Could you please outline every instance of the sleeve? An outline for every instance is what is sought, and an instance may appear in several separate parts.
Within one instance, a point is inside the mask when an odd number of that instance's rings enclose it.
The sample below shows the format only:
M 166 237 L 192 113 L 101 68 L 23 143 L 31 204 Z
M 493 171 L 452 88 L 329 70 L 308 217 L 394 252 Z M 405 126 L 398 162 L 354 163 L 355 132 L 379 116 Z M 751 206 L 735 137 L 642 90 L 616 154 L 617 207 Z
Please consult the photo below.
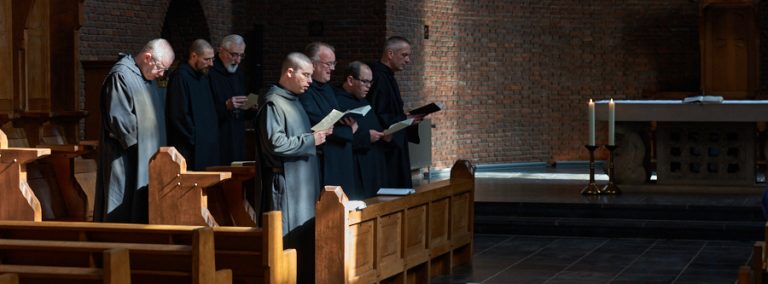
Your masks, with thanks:
M 330 111 L 328 113 L 324 113 L 321 108 L 317 101 L 317 94 L 313 93 L 309 93 L 312 91 L 308 91 L 303 94 L 299 96 L 299 100 L 303 107 L 306 113 L 309 118 L 311 124 L 314 125 L 321 121 Z
M 367 97 L 372 107 L 372 109 L 378 118 L 384 128 L 386 128 L 399 121 L 396 116 L 392 111 L 396 106 L 390 105 L 393 101 L 390 97 L 393 92 L 392 88 L 383 80 L 382 76 L 375 76 L 374 80 Z
M 113 73 L 106 79 L 102 92 L 102 98 L 107 109 L 108 113 L 104 114 L 104 119 L 107 121 L 105 130 L 108 132 L 108 136 L 118 141 L 123 148 L 126 149 L 136 144 L 138 140 L 138 128 L 133 97 L 123 77 L 118 73 Z
M 175 135 L 182 136 L 180 137 L 176 137 L 175 141 L 185 141 L 190 144 L 194 144 L 194 137 L 195 133 L 194 126 L 190 112 L 190 99 L 180 74 L 176 74 L 169 83 L 167 94 L 167 121 L 169 130 Z
M 353 151 L 358 152 L 367 152 L 371 146 L 370 133 L 368 128 L 359 127 L 357 132 L 355 133 L 353 138 L 352 145 Z
M 310 156 L 315 155 L 314 137 L 312 133 L 306 133 L 296 136 L 288 136 L 286 130 L 288 126 L 286 122 L 288 121 L 284 113 L 272 103 L 270 103 L 264 107 L 265 117 L 263 126 L 266 132 L 268 147 L 272 154 L 285 157 L 293 157 Z

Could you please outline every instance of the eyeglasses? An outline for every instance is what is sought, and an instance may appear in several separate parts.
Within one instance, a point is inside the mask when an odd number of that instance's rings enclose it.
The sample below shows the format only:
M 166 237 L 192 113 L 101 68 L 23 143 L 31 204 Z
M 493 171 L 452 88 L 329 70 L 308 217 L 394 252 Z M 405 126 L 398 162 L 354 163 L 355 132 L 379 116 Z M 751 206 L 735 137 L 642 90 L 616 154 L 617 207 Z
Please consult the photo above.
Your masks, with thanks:
M 244 59 L 246 55 L 245 53 L 240 53 L 232 52 L 228 50 L 223 50 L 226 52 L 233 58 L 237 58 Z
M 364 84 L 365 85 L 370 85 L 372 84 L 372 80 L 363 80 L 356 78 L 353 77 L 353 79 L 358 81 Z
M 337 63 L 336 61 L 325 62 L 321 61 L 317 60 L 319 61 L 314 61 L 316 62 L 324 65 L 329 68 L 335 68 L 335 67 Z
M 152 54 L 152 58 L 154 66 L 153 68 L 154 68 L 160 71 L 164 72 L 168 70 L 170 68 L 162 66 L 161 62 L 156 58 Z

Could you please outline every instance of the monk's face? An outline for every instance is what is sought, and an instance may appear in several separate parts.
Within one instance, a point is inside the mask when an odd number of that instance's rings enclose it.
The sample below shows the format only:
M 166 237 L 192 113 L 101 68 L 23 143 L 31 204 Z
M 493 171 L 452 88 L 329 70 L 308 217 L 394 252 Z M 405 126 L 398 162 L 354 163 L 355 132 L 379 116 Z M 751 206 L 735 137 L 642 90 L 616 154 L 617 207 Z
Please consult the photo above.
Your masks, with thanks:
M 360 73 L 357 79 L 352 78 L 351 85 L 351 91 L 352 95 L 359 99 L 364 99 L 369 91 L 372 81 L 372 72 L 368 66 L 363 65 L 360 69 Z
M 309 87 L 312 81 L 313 69 L 312 65 L 308 63 L 303 63 L 305 64 L 300 64 L 300 66 L 296 68 L 289 68 L 289 82 L 290 86 L 285 86 L 290 91 L 296 94 L 303 94 Z
M 203 50 L 200 54 L 193 52 L 190 54 L 190 58 L 189 63 L 195 71 L 206 75 L 210 68 L 213 64 L 214 52 L 212 48 L 208 48 Z
M 219 47 L 219 57 L 227 71 L 231 73 L 235 73 L 241 61 L 245 56 L 245 44 L 238 45 L 233 43 L 226 47 Z
M 387 55 L 389 58 L 391 66 L 390 67 L 396 72 L 404 70 L 406 66 L 411 62 L 410 57 L 412 50 L 410 45 L 404 42 L 403 42 L 394 48 L 389 50 Z
M 160 77 L 162 77 L 171 65 L 174 57 L 159 58 L 150 52 L 146 52 L 142 54 L 144 62 L 140 66 L 142 74 L 146 80 L 154 80 Z
M 321 83 L 327 83 L 331 78 L 331 74 L 335 69 L 336 64 L 336 60 L 335 53 L 329 48 L 325 46 L 321 46 L 317 56 L 318 56 L 318 60 L 314 60 L 313 63 L 314 70 L 313 75 L 313 80 Z

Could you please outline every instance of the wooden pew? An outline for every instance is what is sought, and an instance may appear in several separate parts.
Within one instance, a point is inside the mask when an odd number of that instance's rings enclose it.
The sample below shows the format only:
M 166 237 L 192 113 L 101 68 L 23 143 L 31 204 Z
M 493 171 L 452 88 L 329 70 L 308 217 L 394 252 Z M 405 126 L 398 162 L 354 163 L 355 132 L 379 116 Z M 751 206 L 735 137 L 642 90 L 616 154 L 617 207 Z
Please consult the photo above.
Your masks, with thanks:
M 255 163 L 253 164 L 246 164 L 239 166 L 215 166 L 206 168 L 208 171 L 227 172 L 232 172 L 232 178 L 225 181 L 213 187 L 208 189 L 209 205 L 213 217 L 217 224 L 224 226 L 239 226 L 258 227 L 258 212 L 246 198 L 246 183 L 251 183 L 251 186 L 255 186 L 255 179 L 258 173 Z
M 42 220 L 73 220 L 86 221 L 92 216 L 93 193 L 89 194 L 80 186 L 75 177 L 75 168 L 76 162 L 80 156 L 92 150 L 92 146 L 68 144 L 61 144 L 64 140 L 57 133 L 52 126 L 46 124 L 45 131 L 41 131 L 37 137 L 41 137 L 44 142 L 53 144 L 38 145 L 37 148 L 47 149 L 49 155 L 28 165 L 28 183 L 40 205 Z M 8 134 L 8 145 L 14 147 L 30 147 L 25 130 L 19 128 L 14 128 L 12 124 L 8 123 L 3 126 L 3 130 Z M 92 173 L 95 177 L 95 166 Z M 27 221 L 36 219 L 23 219 Z
M 765 241 L 758 241 L 754 243 L 753 248 L 752 260 L 749 266 L 740 266 L 738 273 L 738 284 L 744 284 L 755 283 L 760 284 L 765 283 L 766 277 L 768 274 L 768 251 L 766 251 L 766 245 Z M 768 224 L 766 227 L 766 236 L 768 239 Z
M 231 172 L 199 172 L 187 171 L 185 158 L 173 147 L 161 147 L 155 155 L 150 159 L 149 168 L 149 224 L 217 226 L 218 225 L 208 208 L 207 188 L 231 177 Z
M 32 190 L 27 180 L 27 164 L 43 156 L 50 154 L 50 149 L 30 148 L 15 148 L 9 147 L 9 142 L 5 133 L 0 130 L 0 220 L 20 220 L 41 221 L 43 217 L 43 210 L 40 201 Z
M 3 273 L 5 274 L 0 274 L 0 284 L 19 284 L 19 282 L 18 275 L 14 273 Z
M 152 244 L 166 246 L 193 246 L 193 231 L 204 228 L 213 232 L 213 243 L 205 246 L 215 251 L 210 256 L 197 258 L 193 261 L 202 265 L 210 265 L 215 259 L 215 269 L 220 270 L 231 269 L 232 283 L 296 283 L 296 250 L 283 250 L 282 235 L 282 217 L 279 211 L 264 213 L 263 220 L 265 226 L 261 228 L 243 227 L 218 227 L 212 228 L 196 226 L 154 225 L 77 222 L 38 222 L 0 221 L 0 239 L 29 240 L 43 240 L 77 242 L 93 242 L 137 244 Z M 150 271 L 154 268 L 171 266 L 180 271 L 188 268 L 185 263 L 189 264 L 193 257 L 179 258 L 162 258 L 155 255 L 131 250 L 131 270 Z M 176 281 L 169 274 L 162 277 L 154 276 L 146 280 L 144 274 L 132 272 L 133 279 L 138 283 L 189 283 L 190 281 Z
M 43 283 L 56 283 L 60 284 L 73 283 L 92 283 L 131 284 L 129 253 L 126 248 L 104 248 L 85 253 L 78 247 L 57 245 L 57 242 L 47 241 L 13 240 L 0 240 L 0 255 L 3 261 L 0 265 L 0 273 L 9 273 L 0 275 L 0 283 L 20 283 L 24 284 Z M 47 253 L 54 253 L 60 255 L 65 255 L 69 262 L 48 264 L 35 263 L 35 260 L 51 261 Z M 74 262 L 75 256 L 80 256 L 79 261 Z M 94 261 L 98 258 L 102 261 Z
M 450 179 L 418 187 L 415 194 L 404 196 L 379 196 L 365 200 L 367 208 L 350 211 L 345 208 L 348 200 L 340 187 L 325 187 L 316 206 L 316 283 L 429 283 L 431 276 L 450 273 L 453 267 L 471 262 L 473 233 L 474 169 L 468 161 L 458 161 L 453 166 Z

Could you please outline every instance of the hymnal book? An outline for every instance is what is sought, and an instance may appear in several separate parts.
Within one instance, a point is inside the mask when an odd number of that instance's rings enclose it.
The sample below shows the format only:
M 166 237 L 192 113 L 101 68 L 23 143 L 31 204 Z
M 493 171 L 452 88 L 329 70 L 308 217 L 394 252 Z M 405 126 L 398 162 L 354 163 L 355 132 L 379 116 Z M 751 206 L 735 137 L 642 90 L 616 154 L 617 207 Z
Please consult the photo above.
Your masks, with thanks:
M 696 103 L 701 104 L 720 104 L 723 102 L 724 98 L 721 96 L 691 96 L 683 99 L 683 103 L 688 104 Z
M 380 188 L 377 193 L 377 195 L 405 195 L 414 194 L 416 191 L 412 188 Z
M 358 114 L 362 116 L 365 116 L 371 108 L 368 104 L 367 106 L 363 106 L 343 112 L 333 109 L 330 113 L 314 126 L 310 130 L 317 131 L 327 129 L 333 127 L 334 124 L 345 115 L 350 114 Z
M 256 161 L 233 161 L 232 163 L 231 161 L 231 166 L 238 167 L 250 166 L 254 166 L 256 165 Z
M 352 200 L 348 201 L 345 207 L 348 211 L 355 210 L 360 210 L 366 208 L 367 206 L 365 202 L 360 200 Z
M 250 93 L 247 97 L 247 101 L 242 105 L 238 108 L 245 110 L 251 109 L 254 106 L 258 103 L 258 97 L 256 94 Z
M 410 118 L 405 120 L 392 124 L 389 128 L 384 130 L 383 133 L 385 135 L 389 135 L 393 133 L 397 132 L 409 126 L 413 123 L 413 120 L 414 119 Z
M 443 106 L 435 103 L 431 103 L 415 109 L 414 109 L 409 112 L 409 114 L 414 115 L 426 115 L 442 110 Z

